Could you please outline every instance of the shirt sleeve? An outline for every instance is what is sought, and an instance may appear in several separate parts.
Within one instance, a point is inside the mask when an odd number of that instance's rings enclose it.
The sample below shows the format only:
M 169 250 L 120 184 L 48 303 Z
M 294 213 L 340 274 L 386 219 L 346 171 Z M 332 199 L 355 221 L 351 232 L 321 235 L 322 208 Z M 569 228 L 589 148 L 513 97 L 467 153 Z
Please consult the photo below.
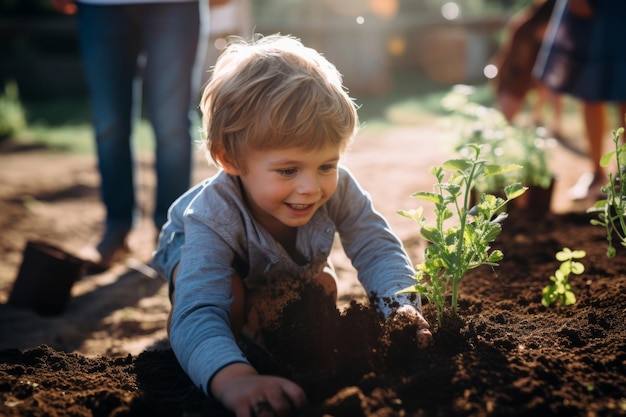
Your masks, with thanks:
M 157 271 L 159 275 L 167 281 L 171 292 L 171 278 L 173 271 L 180 262 L 180 248 L 184 242 L 184 221 L 183 216 L 186 209 L 211 179 L 208 179 L 198 184 L 190 189 L 176 200 L 170 207 L 168 211 L 168 219 L 160 231 L 158 243 L 157 247 L 153 253 L 150 266 Z
M 231 277 L 234 271 L 231 265 L 234 259 L 233 242 L 228 242 L 227 234 L 215 229 L 220 225 L 209 221 L 206 213 L 202 213 L 202 201 L 189 207 L 185 214 L 184 223 L 185 243 L 182 247 L 180 267 L 176 280 L 170 335 L 171 346 L 182 367 L 192 380 L 205 394 L 210 395 L 210 381 L 218 370 L 229 364 L 238 362 L 249 363 L 238 346 L 230 327 L 229 315 L 232 298 Z M 223 213 L 223 221 L 233 221 L 227 213 Z
M 387 316 L 400 306 L 408 304 L 421 310 L 420 294 L 397 294 L 397 292 L 415 284 L 415 270 L 400 240 L 394 233 L 386 220 L 375 209 L 368 193 L 364 191 L 347 169 L 341 168 L 339 175 L 339 184 L 336 192 L 330 200 L 329 211 L 335 222 L 344 250 L 357 271 L 359 280 L 380 311 Z

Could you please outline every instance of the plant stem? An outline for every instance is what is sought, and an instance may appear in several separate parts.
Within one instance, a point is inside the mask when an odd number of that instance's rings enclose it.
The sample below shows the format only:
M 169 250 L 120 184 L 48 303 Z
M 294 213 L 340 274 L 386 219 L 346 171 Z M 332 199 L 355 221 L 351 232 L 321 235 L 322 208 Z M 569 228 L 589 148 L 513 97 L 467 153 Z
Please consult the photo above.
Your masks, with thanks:
M 460 223 L 459 238 L 457 244 L 457 252 L 460 256 L 456 257 L 456 263 L 453 269 L 452 295 L 451 304 L 452 312 L 455 316 L 457 314 L 458 292 L 459 283 L 464 274 L 461 266 L 462 262 L 461 261 L 465 255 L 464 246 L 464 238 L 468 207 L 473 187 L 472 186 L 473 180 L 476 170 L 477 163 L 472 165 L 469 177 L 462 177 L 465 184 L 465 191 L 463 201 L 463 206 L 459 208 L 458 203 L 455 204 Z M 475 151 L 477 152 L 476 158 L 478 158 L 479 151 Z

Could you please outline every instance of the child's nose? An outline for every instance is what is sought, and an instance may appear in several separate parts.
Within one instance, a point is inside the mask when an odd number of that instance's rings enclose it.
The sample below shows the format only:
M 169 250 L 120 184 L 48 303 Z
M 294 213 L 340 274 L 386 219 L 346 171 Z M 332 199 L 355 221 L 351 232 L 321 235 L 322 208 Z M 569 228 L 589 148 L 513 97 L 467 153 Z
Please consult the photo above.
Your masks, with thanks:
M 302 194 L 312 194 L 320 191 L 321 189 L 320 180 L 317 175 L 311 174 L 301 175 L 301 182 L 300 180 L 298 191 Z

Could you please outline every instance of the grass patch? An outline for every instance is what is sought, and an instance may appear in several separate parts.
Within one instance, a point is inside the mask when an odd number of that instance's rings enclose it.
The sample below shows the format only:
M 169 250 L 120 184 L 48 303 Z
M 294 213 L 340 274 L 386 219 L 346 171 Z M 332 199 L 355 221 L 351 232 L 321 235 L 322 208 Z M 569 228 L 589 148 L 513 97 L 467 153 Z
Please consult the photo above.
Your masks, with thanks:
M 40 144 L 55 150 L 81 154 L 95 154 L 95 142 L 88 101 L 85 97 L 71 100 L 41 101 L 25 103 L 28 126 L 20 131 L 13 140 L 21 143 Z M 154 136 L 150 123 L 143 118 L 135 125 L 132 139 L 135 149 L 150 151 L 154 149 Z
M 79 123 L 81 124 L 70 124 L 62 126 L 51 126 L 43 124 L 38 124 L 30 126 L 21 132 L 15 139 L 17 142 L 43 145 L 54 150 L 80 154 L 95 154 L 95 142 L 94 135 L 91 124 Z M 142 120 L 136 127 L 132 139 L 134 148 L 143 151 L 149 151 L 154 149 L 154 142 L 152 129 L 148 121 Z

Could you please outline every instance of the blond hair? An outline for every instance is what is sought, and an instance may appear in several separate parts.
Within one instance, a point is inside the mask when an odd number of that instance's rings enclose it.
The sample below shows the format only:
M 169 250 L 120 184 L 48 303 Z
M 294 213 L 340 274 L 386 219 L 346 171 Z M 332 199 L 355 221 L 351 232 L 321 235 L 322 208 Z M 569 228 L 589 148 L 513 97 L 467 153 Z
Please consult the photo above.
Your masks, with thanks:
M 216 62 L 211 79 L 204 90 L 200 104 L 202 112 L 202 126 L 206 139 L 205 146 L 212 160 L 219 164 L 219 156 L 223 155 L 240 170 L 246 173 L 246 160 L 250 152 L 291 147 L 302 147 L 306 149 L 316 149 L 328 144 L 337 145 L 344 151 L 356 131 L 359 123 L 355 105 L 343 86 L 341 76 L 335 66 L 313 49 L 305 47 L 297 38 L 276 34 L 247 42 L 240 38 L 233 38 Z

